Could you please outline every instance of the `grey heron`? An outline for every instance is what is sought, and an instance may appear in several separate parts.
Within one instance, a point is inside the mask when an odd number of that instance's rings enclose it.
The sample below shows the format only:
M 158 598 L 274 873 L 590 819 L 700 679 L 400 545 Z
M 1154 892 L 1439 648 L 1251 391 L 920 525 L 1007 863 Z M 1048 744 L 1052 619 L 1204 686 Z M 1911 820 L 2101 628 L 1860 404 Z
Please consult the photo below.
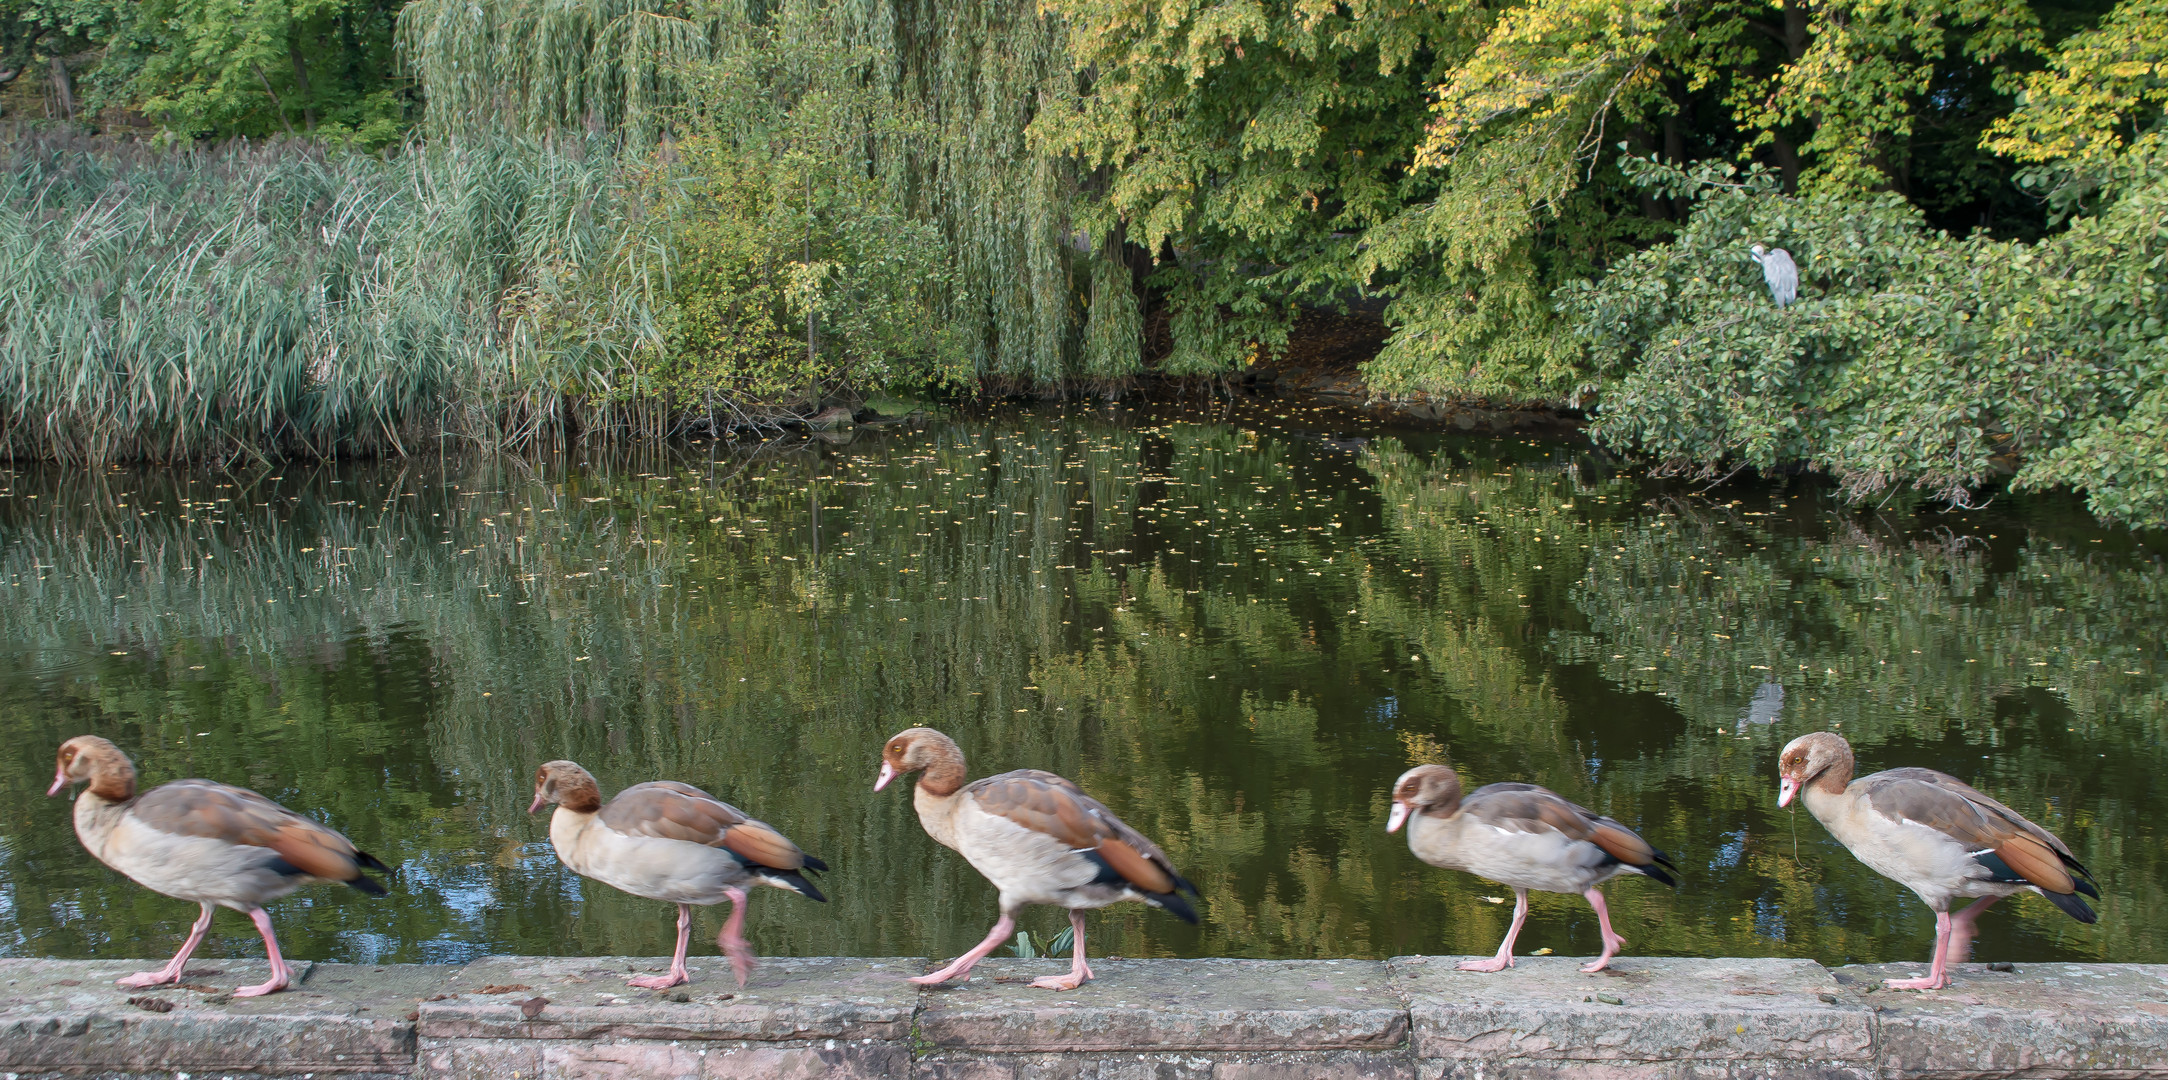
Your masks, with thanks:
M 1798 272 L 1796 264 L 1788 252 L 1781 248 L 1768 250 L 1758 243 L 1751 246 L 1750 256 L 1761 266 L 1764 277 L 1776 306 L 1783 309 L 1797 298 Z

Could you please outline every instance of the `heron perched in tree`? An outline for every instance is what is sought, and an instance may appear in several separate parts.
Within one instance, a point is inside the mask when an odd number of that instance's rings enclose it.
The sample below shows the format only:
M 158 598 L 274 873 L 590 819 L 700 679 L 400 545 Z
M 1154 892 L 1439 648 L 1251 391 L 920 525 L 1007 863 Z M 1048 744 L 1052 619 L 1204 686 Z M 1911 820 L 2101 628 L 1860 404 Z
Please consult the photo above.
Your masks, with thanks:
M 1775 304 L 1780 308 L 1786 307 L 1797 298 L 1798 272 L 1796 263 L 1785 249 L 1768 250 L 1758 243 L 1751 246 L 1750 256 L 1760 265 Z

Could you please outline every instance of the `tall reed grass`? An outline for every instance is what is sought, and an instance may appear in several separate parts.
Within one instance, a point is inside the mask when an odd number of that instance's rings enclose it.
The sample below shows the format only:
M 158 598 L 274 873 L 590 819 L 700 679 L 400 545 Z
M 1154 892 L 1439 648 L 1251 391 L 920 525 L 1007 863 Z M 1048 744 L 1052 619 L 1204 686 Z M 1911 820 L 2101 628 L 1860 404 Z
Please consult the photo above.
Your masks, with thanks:
M 638 216 L 612 155 L 561 142 L 447 138 L 382 157 L 340 152 L 297 141 L 155 152 L 60 138 L 24 138 L 0 148 L 0 456 L 85 463 L 295 454 L 321 457 L 411 451 L 429 439 L 450 437 L 506 447 L 555 442 L 587 426 L 652 422 L 632 407 L 599 414 L 589 402 L 624 399 L 633 353 L 655 341 L 656 298 L 634 229 Z

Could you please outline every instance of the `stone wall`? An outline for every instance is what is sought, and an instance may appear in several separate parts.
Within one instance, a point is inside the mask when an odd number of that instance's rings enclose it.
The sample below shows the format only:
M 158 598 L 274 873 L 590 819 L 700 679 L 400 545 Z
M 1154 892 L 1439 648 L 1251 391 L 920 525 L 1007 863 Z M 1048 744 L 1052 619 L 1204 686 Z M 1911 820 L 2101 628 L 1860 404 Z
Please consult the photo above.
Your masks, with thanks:
M 1497 976 L 1456 972 L 1450 958 L 1408 957 L 1385 961 L 1144 960 L 1095 962 L 1097 981 L 1066 995 L 1029 988 L 1028 978 L 1067 968 L 1064 960 L 990 960 L 963 986 L 921 991 L 903 978 L 928 969 L 923 959 L 770 958 L 739 991 L 719 958 L 694 961 L 695 983 L 662 992 L 626 988 L 624 973 L 661 970 L 660 960 L 494 957 L 459 966 L 298 964 L 295 988 L 264 999 L 232 999 L 227 990 L 265 977 L 261 961 L 197 961 L 181 986 L 128 992 L 111 980 L 159 961 L 0 960 L 0 1080 L 50 1076 L 357 1078 L 402 1076 L 445 1080 L 911 1078 L 915 1080 L 1506 1080 L 1510 1078 L 1711 1080 L 2023 1077 L 2168 1077 L 2168 966 L 2027 963 L 2004 973 L 1966 964 L 1949 990 L 1924 994 L 1881 991 L 1881 977 L 1917 974 L 1919 964 L 1828 969 L 1806 960 L 1622 958 L 1606 973 L 1582 975 L 1569 957 L 1530 957 Z

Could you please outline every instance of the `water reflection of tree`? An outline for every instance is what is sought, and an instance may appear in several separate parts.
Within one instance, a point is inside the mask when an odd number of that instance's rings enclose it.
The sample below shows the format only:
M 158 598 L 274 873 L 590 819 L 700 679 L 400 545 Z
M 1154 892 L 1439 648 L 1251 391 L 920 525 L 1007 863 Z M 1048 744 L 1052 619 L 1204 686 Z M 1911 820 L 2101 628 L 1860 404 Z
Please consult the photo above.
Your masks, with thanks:
M 2078 955 L 2120 958 L 2161 953 L 2160 847 L 2146 821 L 2164 701 L 2152 628 L 2161 622 L 2168 581 L 2150 561 L 2090 557 L 2048 538 L 2006 548 L 2004 567 L 1980 544 L 1947 533 L 1906 543 L 1766 500 L 1758 509 L 1676 500 L 1643 510 L 1631 485 L 1584 481 L 1572 469 L 1485 477 L 1480 470 L 1428 471 L 1386 447 L 1378 461 L 1379 481 L 1442 583 L 1435 601 L 1405 606 L 1405 634 L 1429 655 L 1466 713 L 1446 741 L 1484 779 L 1531 777 L 1646 828 L 1651 837 L 1708 835 L 1707 821 L 1731 823 L 1716 851 L 1690 850 L 1689 894 L 1661 900 L 1629 886 L 1613 904 L 1656 927 L 1640 947 L 1724 953 L 1802 952 L 1831 959 L 1924 956 L 1932 924 L 1918 902 L 1858 864 L 1810 820 L 1797 827 L 1769 804 L 1774 750 L 1801 730 L 1842 730 L 1873 768 L 1928 764 L 1976 782 L 2065 836 L 2087 860 L 2122 867 L 2100 930 L 2084 930 L 2043 904 L 2020 904 L 1991 946 L 2006 956 Z M 1789 691 L 1779 724 L 1752 723 L 1746 706 L 1772 680 Z M 1364 610 L 1394 611 L 1381 597 Z
M 2141 814 L 2163 703 L 2146 629 L 2160 621 L 2162 578 L 2153 568 L 2033 545 L 2015 556 L 1870 540 L 1766 508 L 1647 508 L 1632 481 L 1489 442 L 1417 450 L 1385 438 L 1358 455 L 1222 424 L 1023 416 L 735 461 L 676 451 L 586 464 L 483 462 L 224 477 L 14 476 L 0 505 L 1 699 L 14 758 L 0 791 L 0 947 L 19 952 L 160 951 L 187 915 L 91 866 L 66 833 L 64 806 L 35 798 L 59 737 L 97 729 L 137 749 L 153 781 L 189 773 L 243 779 L 346 830 L 404 868 L 395 903 L 321 892 L 280 913 L 301 955 L 449 959 L 478 949 L 655 954 L 670 946 L 668 910 L 571 879 L 524 814 L 534 764 L 559 755 L 584 761 L 611 787 L 663 775 L 697 782 L 769 819 L 835 865 L 825 909 L 777 894 L 754 905 L 753 939 L 767 953 L 955 953 L 973 941 L 994 898 L 982 878 L 922 835 L 904 794 L 869 792 L 874 749 L 894 729 L 930 722 L 958 737 L 978 774 L 1031 765 L 1070 774 L 1167 847 L 1206 893 L 1201 930 L 1128 906 L 1094 918 L 1110 954 L 1352 955 L 1489 950 L 1509 915 L 1496 886 L 1423 868 L 1382 827 L 1385 786 L 1424 746 L 1443 746 L 1473 782 L 1530 778 L 1639 826 L 1690 867 L 1682 895 L 1626 881 L 1612 904 L 1636 952 L 1923 956 L 1929 921 L 1805 822 L 1793 857 L 1789 821 L 1770 806 L 1774 747 L 1800 729 L 1841 721 L 1869 764 L 1931 763 L 1974 778 L 2059 829 L 2110 877 L 2102 929 L 2081 932 L 2041 905 L 2018 904 L 2009 954 L 2160 958 L 2157 842 Z M 1530 940 L 1583 952 L 1596 944 L 1585 904 L 1539 900 Z M 1767 678 L 1788 691 L 1779 724 L 1741 726 L 1741 711 Z M 814 557 L 809 484 L 822 507 Z

